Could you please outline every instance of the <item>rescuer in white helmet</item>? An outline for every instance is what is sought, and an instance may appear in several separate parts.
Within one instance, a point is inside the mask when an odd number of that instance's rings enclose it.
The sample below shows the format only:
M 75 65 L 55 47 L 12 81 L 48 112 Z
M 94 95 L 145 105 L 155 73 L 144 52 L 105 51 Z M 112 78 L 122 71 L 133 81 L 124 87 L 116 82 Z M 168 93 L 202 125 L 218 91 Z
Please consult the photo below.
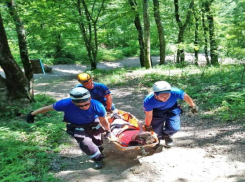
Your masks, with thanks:
M 54 110 L 64 112 L 64 120 L 66 123 L 67 133 L 74 137 L 77 141 L 81 150 L 94 161 L 94 168 L 98 169 L 103 167 L 103 153 L 102 155 L 103 145 L 102 147 L 103 141 L 100 134 L 106 131 L 110 133 L 110 129 L 108 121 L 106 117 L 107 113 L 105 108 L 99 101 L 91 99 L 91 95 L 87 89 L 81 87 L 77 87 L 70 91 L 70 98 L 63 99 L 51 105 L 43 107 L 34 111 L 32 111 L 27 115 L 26 120 L 29 124 L 34 122 L 34 117 L 39 114 Z
M 188 104 L 191 109 L 191 113 L 198 113 L 198 108 L 193 101 L 191 97 L 182 90 L 171 86 L 168 82 L 164 81 L 159 81 L 155 82 L 152 88 L 153 92 L 147 95 L 144 100 L 145 122 L 145 127 L 147 131 L 154 131 L 158 136 L 160 142 L 161 139 L 165 140 L 166 146 L 171 147 L 173 143 L 172 135 L 176 133 L 176 132 L 180 130 L 180 115 L 182 111 L 180 107 L 177 102 L 177 100 L 184 100 Z

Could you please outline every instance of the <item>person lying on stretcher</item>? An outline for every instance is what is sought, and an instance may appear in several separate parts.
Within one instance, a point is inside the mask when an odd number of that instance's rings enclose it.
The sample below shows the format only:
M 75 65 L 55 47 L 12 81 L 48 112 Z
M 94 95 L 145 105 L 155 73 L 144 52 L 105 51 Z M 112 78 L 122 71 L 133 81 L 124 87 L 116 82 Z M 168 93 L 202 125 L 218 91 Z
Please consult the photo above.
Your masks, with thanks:
M 115 119 L 111 124 L 110 126 L 112 134 L 117 138 L 116 142 L 120 143 L 121 145 L 125 147 L 132 146 L 143 145 L 147 144 L 151 144 L 155 142 L 155 139 L 153 135 L 149 132 L 144 131 L 141 124 L 139 124 L 139 128 L 136 127 L 128 122 L 123 120 L 124 119 Z

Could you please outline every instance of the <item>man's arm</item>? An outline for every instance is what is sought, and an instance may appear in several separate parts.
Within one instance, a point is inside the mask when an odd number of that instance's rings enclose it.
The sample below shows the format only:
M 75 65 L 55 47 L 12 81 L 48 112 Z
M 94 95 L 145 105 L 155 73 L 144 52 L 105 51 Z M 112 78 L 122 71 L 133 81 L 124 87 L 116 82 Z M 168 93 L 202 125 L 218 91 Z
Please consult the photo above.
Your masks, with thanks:
M 153 111 L 145 111 L 145 124 L 146 126 L 150 126 L 151 124 L 153 113 Z
M 183 100 L 189 105 L 190 109 L 191 107 L 191 112 L 194 114 L 198 112 L 198 108 L 194 102 L 193 101 L 191 97 L 187 94 L 186 93 Z
M 107 131 L 111 132 L 108 120 L 106 117 L 98 117 L 100 121 L 100 123 L 105 129 Z
M 32 112 L 31 111 L 31 115 L 35 116 L 39 114 L 48 112 L 49 111 L 55 110 L 53 107 L 53 105 L 48 105 L 50 106 L 46 106 L 38 109 Z
M 117 141 L 117 139 L 113 134 L 111 131 L 110 126 L 110 125 L 107 118 L 105 117 L 98 117 L 102 126 L 103 126 L 108 133 L 106 134 L 108 134 L 107 137 L 109 137 L 111 141 Z
M 185 93 L 184 99 L 183 100 L 191 107 L 195 107 L 196 106 L 192 99 L 189 95 Z
M 27 116 L 26 117 L 26 122 L 29 123 L 34 123 L 34 117 L 37 115 L 41 113 L 45 113 L 49 111 L 54 110 L 53 105 L 48 105 L 50 106 L 46 106 L 38 109 L 34 111 L 29 112 Z
M 112 98 L 111 94 L 110 94 L 103 96 L 107 99 L 106 104 L 107 105 L 106 108 L 108 110 L 110 110 L 112 105 Z

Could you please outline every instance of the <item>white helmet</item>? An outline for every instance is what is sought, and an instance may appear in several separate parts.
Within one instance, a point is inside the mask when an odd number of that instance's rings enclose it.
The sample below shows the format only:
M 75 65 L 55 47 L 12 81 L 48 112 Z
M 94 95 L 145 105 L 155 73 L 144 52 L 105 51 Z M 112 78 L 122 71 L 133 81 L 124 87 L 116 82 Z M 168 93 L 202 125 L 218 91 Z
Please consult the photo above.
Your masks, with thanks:
M 70 98 L 71 98 L 73 102 L 79 103 L 88 101 L 91 96 L 88 90 L 82 87 L 76 87 L 78 88 L 73 88 L 70 92 Z
M 171 91 L 171 86 L 168 82 L 164 81 L 157 81 L 159 82 L 155 82 L 152 88 L 154 92 L 158 95 L 162 93 L 170 93 Z

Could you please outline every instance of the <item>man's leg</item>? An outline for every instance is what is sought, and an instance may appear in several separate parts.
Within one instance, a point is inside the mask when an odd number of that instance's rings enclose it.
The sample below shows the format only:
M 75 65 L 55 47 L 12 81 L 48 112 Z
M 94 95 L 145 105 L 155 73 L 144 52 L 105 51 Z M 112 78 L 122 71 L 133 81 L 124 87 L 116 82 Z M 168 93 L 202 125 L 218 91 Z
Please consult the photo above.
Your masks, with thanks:
M 175 115 L 173 116 L 172 116 L 166 119 L 165 128 L 163 131 L 163 136 L 165 139 L 165 144 L 170 147 L 173 145 L 173 141 L 171 137 L 174 134 L 180 130 L 180 124 L 181 124 L 180 120 L 180 116 L 179 115 Z
M 84 131 L 79 131 L 75 130 L 74 137 L 78 142 L 79 144 L 80 149 L 88 156 L 93 160 L 95 161 L 95 168 L 98 169 L 103 167 L 103 164 L 102 155 L 98 147 L 93 141 L 92 137 Z M 101 139 L 101 136 L 100 137 Z
M 104 150 L 103 143 L 102 133 L 105 131 L 102 126 L 101 126 L 98 118 L 96 119 L 95 119 L 94 123 L 97 123 L 96 128 L 99 124 L 100 127 L 96 130 L 90 131 L 89 133 L 91 137 L 93 142 L 99 149 L 101 153 L 102 157 L 104 157 L 103 153 L 101 152 Z
M 164 119 L 166 118 L 155 118 L 153 117 L 151 124 L 152 127 L 154 131 L 157 135 L 159 140 L 162 139 L 163 133 L 163 128 L 165 120 Z
M 100 133 L 98 134 L 91 134 L 91 137 L 93 142 L 99 149 L 103 158 L 104 158 L 104 156 L 102 152 L 104 149 L 103 145 L 103 141 L 102 134 Z
M 164 124 L 167 118 L 167 116 L 165 112 L 161 110 L 155 109 L 153 111 L 153 117 L 151 123 L 151 125 L 154 131 L 158 136 L 160 142 L 160 138 L 161 140 L 164 133 L 163 132 Z

